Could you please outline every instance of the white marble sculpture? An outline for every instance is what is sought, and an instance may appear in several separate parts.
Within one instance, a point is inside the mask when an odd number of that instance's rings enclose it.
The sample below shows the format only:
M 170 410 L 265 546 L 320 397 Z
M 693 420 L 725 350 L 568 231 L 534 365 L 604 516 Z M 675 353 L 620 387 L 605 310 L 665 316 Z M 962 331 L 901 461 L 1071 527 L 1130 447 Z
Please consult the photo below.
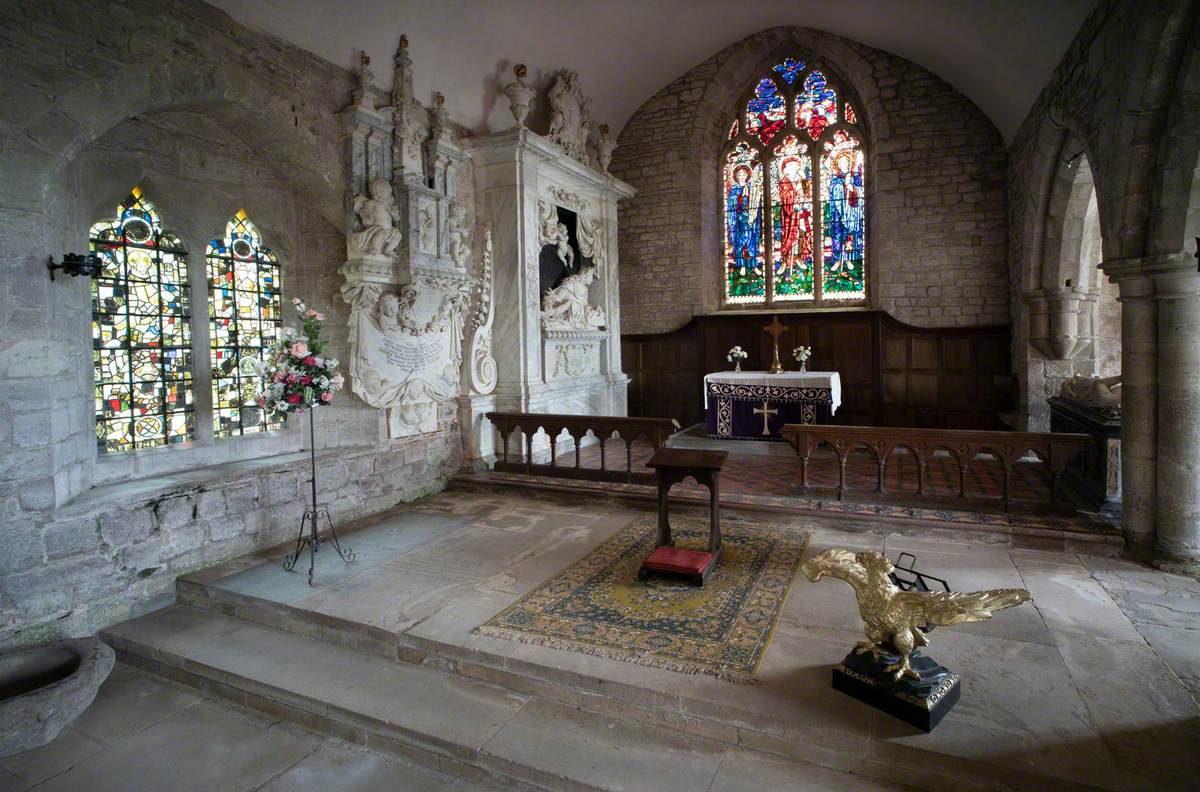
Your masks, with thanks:
M 545 330 L 579 330 L 605 327 L 606 322 L 605 312 L 601 308 L 591 305 L 588 294 L 589 289 L 597 274 L 596 267 L 587 267 L 579 272 L 565 278 L 558 287 L 547 290 L 543 296 L 542 325 Z
M 510 108 L 518 127 L 523 127 L 536 93 L 535 89 L 525 81 L 527 73 L 527 68 L 525 64 L 516 64 L 513 71 L 516 78 L 513 82 L 507 84 L 502 88 L 510 103 Z
M 1121 375 L 1104 378 L 1077 376 L 1063 382 L 1059 394 L 1061 398 L 1108 412 L 1119 412 L 1121 405 Z
M 608 124 L 601 124 L 598 129 L 599 134 L 596 146 L 597 150 L 597 158 L 601 169 L 607 172 L 617 145 L 617 139 L 610 136 L 610 130 Z
M 568 156 L 586 165 L 590 164 L 587 149 L 587 143 L 590 125 L 590 101 L 584 97 L 578 83 L 578 74 L 570 69 L 557 78 L 548 95 L 552 111 L 548 137 L 560 146 Z
M 455 265 L 461 271 L 465 271 L 471 254 L 469 221 L 466 205 L 459 201 L 452 201 L 449 205 L 449 254 Z
M 498 371 L 496 361 L 492 353 L 492 326 L 494 318 L 492 248 L 493 250 L 492 227 L 489 223 L 483 233 L 483 251 L 480 264 L 478 297 L 469 327 L 470 337 L 468 376 L 469 389 L 471 393 L 485 395 L 493 392 L 497 384 Z
M 363 226 L 362 230 L 349 233 L 347 237 L 347 254 L 350 259 L 365 256 L 394 256 L 403 238 L 402 232 L 394 226 L 399 217 L 399 212 L 392 194 L 391 184 L 385 179 L 377 178 L 368 183 L 368 196 L 359 194 L 353 200 L 353 207 Z

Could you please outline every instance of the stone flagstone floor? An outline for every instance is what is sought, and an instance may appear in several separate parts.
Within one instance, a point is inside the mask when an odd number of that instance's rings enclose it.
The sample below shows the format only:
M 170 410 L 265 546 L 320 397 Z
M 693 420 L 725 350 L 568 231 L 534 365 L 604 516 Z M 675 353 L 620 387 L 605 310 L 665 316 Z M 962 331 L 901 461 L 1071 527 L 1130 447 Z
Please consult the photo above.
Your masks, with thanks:
M 1047 782 L 1111 788 L 1190 789 L 1200 769 L 1200 583 L 1119 559 L 1023 549 L 929 529 L 846 532 L 831 519 L 808 516 L 783 519 L 811 532 L 810 554 L 832 546 L 916 553 L 920 567 L 949 579 L 956 589 L 1027 586 L 1034 604 L 999 613 L 993 621 L 936 630 L 930 654 L 963 676 L 963 700 L 932 735 L 922 734 L 830 689 L 829 669 L 861 635 L 853 592 L 841 581 L 796 582 L 759 673 L 760 684 L 748 686 L 472 634 L 474 628 L 608 537 L 636 514 L 633 508 L 576 496 L 449 491 L 381 516 L 345 536 L 360 560 L 347 568 L 331 553 L 318 557 L 317 586 L 279 569 L 278 553 L 243 559 L 191 576 L 180 589 L 184 602 L 210 598 L 213 609 L 280 608 L 290 614 L 273 626 L 319 636 L 333 624 L 359 625 L 370 644 L 388 638 L 441 656 L 436 667 L 451 668 L 463 659 L 488 657 L 504 668 L 532 667 L 557 685 L 577 684 L 579 700 L 619 716 L 656 702 L 672 703 L 675 714 L 658 721 L 678 734 L 676 751 L 691 752 L 689 789 L 873 788 L 879 783 L 853 774 L 857 763 L 898 757 L 938 775 L 944 765 L 966 762 L 982 783 L 1006 783 L 1017 770 Z M 174 728 L 180 742 L 197 746 L 180 767 L 194 767 L 234 744 L 230 771 L 253 784 L 190 788 L 286 788 L 288 774 L 329 772 L 341 762 L 367 773 L 415 772 L 336 745 L 282 723 L 269 729 L 210 702 L 191 701 L 186 708 L 209 719 L 187 727 L 169 701 L 186 694 L 172 689 L 165 703 L 129 704 L 114 704 L 140 713 L 127 725 L 156 720 L 131 737 L 93 735 L 87 716 L 49 747 L 1 762 L 0 790 L 24 790 L 41 778 L 51 790 L 73 788 L 61 773 L 66 763 L 132 778 L 139 767 L 155 779 L 167 763 L 146 747 L 175 744 L 152 730 Z M 478 737 L 483 748 L 566 777 L 585 776 L 607 788 L 668 789 L 645 774 L 647 763 L 587 764 L 597 734 L 554 700 L 562 687 L 521 695 L 514 711 Z M 176 606 L 170 619 L 155 613 L 113 629 L 127 640 L 162 641 L 219 659 L 223 649 L 199 629 L 161 638 L 154 631 L 202 612 Z M 138 672 L 124 670 L 106 685 L 98 706 L 131 684 L 164 686 Z M 639 731 L 613 722 L 611 752 L 631 747 Z M 622 702 L 583 690 L 622 689 Z M 426 789 L 466 782 L 435 776 Z M 454 718 L 453 713 L 420 713 L 422 718 Z M 820 739 L 820 747 L 795 737 L 807 734 Z

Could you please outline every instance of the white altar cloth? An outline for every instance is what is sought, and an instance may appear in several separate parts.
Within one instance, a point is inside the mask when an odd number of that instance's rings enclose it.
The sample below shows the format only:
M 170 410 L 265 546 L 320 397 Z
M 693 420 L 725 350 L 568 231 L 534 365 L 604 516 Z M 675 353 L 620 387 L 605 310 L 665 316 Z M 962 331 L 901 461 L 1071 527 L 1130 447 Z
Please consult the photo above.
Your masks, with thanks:
M 786 371 L 776 374 L 763 371 L 727 371 L 705 374 L 703 388 L 704 404 L 706 411 L 708 406 L 707 398 L 710 382 L 733 385 L 766 386 L 812 388 L 830 388 L 831 415 L 836 413 L 841 401 L 841 386 L 839 373 L 815 371 L 808 372 Z

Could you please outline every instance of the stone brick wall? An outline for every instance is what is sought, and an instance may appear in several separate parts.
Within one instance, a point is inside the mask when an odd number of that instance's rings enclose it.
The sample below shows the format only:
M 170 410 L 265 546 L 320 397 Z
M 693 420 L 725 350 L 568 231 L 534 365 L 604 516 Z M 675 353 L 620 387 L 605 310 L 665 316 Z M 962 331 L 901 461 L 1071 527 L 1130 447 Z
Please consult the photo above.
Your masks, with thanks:
M 5 53 L 0 102 L 0 647 L 84 633 L 146 609 L 170 594 L 177 574 L 293 537 L 303 510 L 306 426 L 271 435 L 151 451 L 119 465 L 98 464 L 94 431 L 89 288 L 83 279 L 48 280 L 46 256 L 86 250 L 87 229 L 139 182 L 188 246 L 190 267 L 203 267 L 204 246 L 242 206 L 283 260 L 285 299 L 299 294 L 324 307 L 334 353 L 345 360 L 347 307 L 340 298 L 337 268 L 344 259 L 344 173 L 336 112 L 348 102 L 351 77 L 339 68 L 277 40 L 251 32 L 201 1 L 20 2 L 0 19 L 0 45 Z M 451 404 L 437 433 L 390 444 L 382 438 L 382 414 L 347 392 L 318 414 L 319 496 L 338 520 L 352 519 L 440 489 L 460 462 L 461 443 Z
M 624 333 L 664 332 L 681 326 L 694 314 L 717 310 L 720 306 L 721 240 L 719 165 L 722 144 L 741 95 L 784 54 L 794 54 L 820 64 L 856 94 L 856 108 L 868 133 L 868 253 L 873 304 L 904 321 L 921 326 L 983 325 L 1008 322 L 1006 213 L 1004 186 L 1006 156 L 999 132 L 973 103 L 928 71 L 899 57 L 819 31 L 777 27 L 731 45 L 665 86 L 641 107 L 623 129 L 611 171 L 638 189 L 638 196 L 622 205 L 620 219 L 621 296 Z

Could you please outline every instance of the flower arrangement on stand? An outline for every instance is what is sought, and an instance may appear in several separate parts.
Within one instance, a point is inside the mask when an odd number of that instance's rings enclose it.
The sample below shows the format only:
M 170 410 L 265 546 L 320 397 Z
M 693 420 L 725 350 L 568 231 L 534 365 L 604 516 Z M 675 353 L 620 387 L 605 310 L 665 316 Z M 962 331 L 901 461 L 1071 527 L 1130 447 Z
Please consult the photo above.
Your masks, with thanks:
M 261 408 L 284 418 L 308 412 L 311 473 L 311 505 L 303 515 L 294 552 L 284 559 L 283 567 L 291 572 L 307 544 L 310 553 L 309 586 L 313 580 L 316 552 L 323 541 L 331 542 L 339 556 L 348 564 L 354 561 L 353 551 L 340 545 L 328 510 L 317 506 L 314 407 L 331 404 L 335 392 L 344 388 L 344 376 L 337 371 L 339 360 L 324 355 L 325 343 L 320 335 L 325 315 L 309 307 L 298 297 L 292 302 L 301 320 L 301 330 L 284 327 L 281 335 L 257 366 L 265 388 L 256 401 Z M 324 515 L 328 526 L 329 539 L 320 539 L 317 520 Z
M 793 351 L 793 356 L 800 365 L 799 371 L 803 372 L 807 371 L 807 362 L 812 354 L 812 348 L 808 346 L 798 346 Z
M 741 363 L 749 357 L 748 353 L 738 345 L 736 345 L 727 352 L 727 361 L 731 362 L 735 364 L 735 371 L 741 372 Z

